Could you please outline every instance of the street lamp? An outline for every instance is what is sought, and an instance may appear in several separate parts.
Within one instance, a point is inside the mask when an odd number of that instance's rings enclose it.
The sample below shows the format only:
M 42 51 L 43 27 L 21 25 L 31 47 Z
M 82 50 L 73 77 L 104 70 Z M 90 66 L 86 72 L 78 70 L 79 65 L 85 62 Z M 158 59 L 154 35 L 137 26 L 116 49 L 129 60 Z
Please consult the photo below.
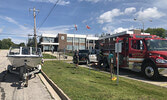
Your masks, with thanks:
M 137 20 L 141 21 L 143 28 L 143 34 L 144 32 L 144 21 L 142 19 L 138 19 L 134 18 L 135 22 Z M 148 20 L 151 22 L 152 22 L 152 20 Z

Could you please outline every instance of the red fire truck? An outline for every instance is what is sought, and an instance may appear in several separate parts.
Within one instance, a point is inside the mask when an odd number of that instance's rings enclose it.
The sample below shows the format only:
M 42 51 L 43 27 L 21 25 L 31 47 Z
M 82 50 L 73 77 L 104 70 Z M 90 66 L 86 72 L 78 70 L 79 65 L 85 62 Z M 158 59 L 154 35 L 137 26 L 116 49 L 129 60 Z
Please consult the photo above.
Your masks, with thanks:
M 139 72 L 142 72 L 147 78 L 152 79 L 157 79 L 160 73 L 161 74 L 165 74 L 167 67 L 167 40 L 159 37 L 155 35 L 150 35 L 134 34 L 132 33 L 130 34 L 126 32 L 121 32 L 123 33 L 119 33 L 101 38 L 100 41 L 100 47 L 102 50 L 104 56 L 103 58 L 104 62 L 107 61 L 107 56 L 109 53 L 113 53 L 115 55 L 114 58 L 114 66 L 116 66 L 116 60 L 115 47 L 115 43 L 121 43 L 122 45 L 122 50 L 120 54 L 119 52 L 119 66 L 120 68 L 124 68 Z

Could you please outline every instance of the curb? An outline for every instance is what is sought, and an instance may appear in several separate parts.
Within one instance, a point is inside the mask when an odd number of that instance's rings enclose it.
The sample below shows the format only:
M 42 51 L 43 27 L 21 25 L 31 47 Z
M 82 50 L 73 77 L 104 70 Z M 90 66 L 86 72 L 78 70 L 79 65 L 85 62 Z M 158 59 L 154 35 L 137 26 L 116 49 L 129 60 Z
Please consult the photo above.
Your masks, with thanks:
M 71 60 L 59 59 L 61 60 L 57 59 L 44 59 L 44 61 L 71 61 Z
M 58 86 L 45 74 L 41 69 L 41 73 L 44 77 L 54 90 L 59 96 L 62 100 L 71 100 Z

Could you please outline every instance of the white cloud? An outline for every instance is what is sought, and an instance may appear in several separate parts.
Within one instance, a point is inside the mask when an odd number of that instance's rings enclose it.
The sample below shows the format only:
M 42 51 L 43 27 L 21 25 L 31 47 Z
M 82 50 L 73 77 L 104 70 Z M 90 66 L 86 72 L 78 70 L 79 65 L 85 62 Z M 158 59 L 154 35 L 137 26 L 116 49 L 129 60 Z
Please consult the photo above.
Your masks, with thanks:
M 51 34 L 64 33 L 68 33 L 68 31 L 74 29 L 74 25 L 62 25 L 62 26 L 48 27 L 41 28 L 39 32 L 40 34 L 44 33 Z
M 120 27 L 116 29 L 114 29 L 113 34 L 125 31 L 127 31 L 131 28 L 126 28 Z
M 127 31 L 133 29 L 133 26 L 129 27 L 130 28 L 126 28 L 120 27 L 116 28 L 111 25 L 110 26 L 109 24 L 105 26 L 101 29 L 106 33 L 115 34 L 120 32 Z
M 23 42 L 26 43 L 28 39 L 29 38 L 24 39 L 26 38 L 18 38 L 10 37 L 10 38 L 14 43 L 18 44 Z
M 10 17 L 4 16 L 0 16 L 0 18 L 14 24 L 18 26 L 22 29 L 26 29 L 26 27 L 20 24 L 12 18 Z
M 59 0 L 61 1 L 57 4 L 62 5 L 66 5 L 70 4 L 70 1 Z
M 3 30 L 3 28 L 0 28 L 0 34 Z
M 112 22 L 112 21 L 114 17 L 122 15 L 123 13 L 119 11 L 121 10 L 118 9 L 114 9 L 110 11 L 108 11 L 100 15 L 98 19 L 98 23 L 102 24 L 106 22 Z
M 108 33 L 112 33 L 112 30 L 115 28 L 113 26 L 107 25 L 101 29 L 103 30 L 103 31 Z
M 28 34 L 34 35 L 33 34 L 33 26 L 31 29 L 30 27 L 26 29 L 16 29 L 10 30 L 6 33 L 10 33 L 10 35 L 7 35 L 11 37 L 12 41 L 16 43 L 25 42 L 27 40 Z M 74 25 L 60 25 L 62 26 L 48 27 L 43 27 L 39 29 L 41 30 L 37 31 L 37 35 L 40 35 L 44 33 L 49 34 L 65 33 L 68 33 L 69 30 L 74 30 Z
M 52 3 L 54 4 L 58 1 L 56 0 L 30 0 L 29 1 L 35 2 L 39 2 Z M 58 3 L 58 5 L 66 5 L 70 4 L 70 1 L 60 0 Z
M 95 18 L 91 17 L 88 19 L 86 19 L 82 21 L 82 23 L 86 23 L 91 21 Z
M 16 24 L 18 24 L 18 22 L 17 22 L 13 19 L 9 17 L 5 16 L 3 16 L 3 20 L 4 19 L 9 22 Z
M 108 11 L 100 15 L 97 19 L 98 19 L 98 23 L 103 24 L 104 23 L 108 23 L 113 21 L 113 18 L 121 15 L 130 14 L 136 11 L 136 8 L 134 7 L 129 7 L 131 8 L 126 8 L 123 13 L 122 11 L 121 13 L 120 9 L 114 9 L 110 11 Z
M 102 0 L 78 0 L 80 1 L 84 1 L 89 2 L 96 3 Z
M 110 2 L 114 0 L 79 0 L 81 3 L 83 1 L 95 3 L 102 2 Z
M 133 12 L 136 12 L 136 8 L 134 7 L 129 7 L 131 8 L 126 8 L 124 12 L 125 14 L 129 14 Z
M 153 2 L 153 6 L 160 8 L 167 9 L 167 1 L 165 0 L 154 0 Z
M 82 23 L 85 23 L 89 20 L 83 20 Z
M 155 7 L 151 8 L 148 8 L 142 11 L 137 12 L 135 15 L 137 15 L 137 19 L 145 19 L 158 18 L 165 16 L 165 13 L 158 11 L 159 10 Z

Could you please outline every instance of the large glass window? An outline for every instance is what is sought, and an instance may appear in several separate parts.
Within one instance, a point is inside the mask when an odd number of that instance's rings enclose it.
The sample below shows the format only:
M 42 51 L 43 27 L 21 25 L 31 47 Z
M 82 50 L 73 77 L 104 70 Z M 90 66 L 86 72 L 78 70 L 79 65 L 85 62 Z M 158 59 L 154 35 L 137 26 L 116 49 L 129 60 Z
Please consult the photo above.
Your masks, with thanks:
M 148 40 L 146 41 L 148 50 L 151 51 L 155 51 L 153 50 L 158 51 L 166 51 L 167 49 L 167 40 L 156 40 L 150 39 L 152 40 Z
M 54 43 L 54 38 L 47 37 L 43 37 L 43 42 L 48 43 Z
M 50 50 L 50 46 L 44 46 L 44 50 Z
M 78 45 L 75 45 L 74 48 L 74 50 L 78 50 L 79 49 Z
M 143 41 L 141 40 L 132 40 L 131 42 L 131 46 L 133 49 L 142 50 L 144 49 Z
M 49 43 L 49 38 L 45 37 L 43 38 L 43 42 Z
M 85 49 L 85 45 L 80 45 L 79 49 L 81 49 L 79 50 Z
M 71 37 L 67 37 L 67 42 L 72 42 L 73 40 L 73 38 Z
M 81 43 L 85 43 L 85 38 L 80 38 L 79 41 Z
M 79 38 L 74 38 L 75 43 L 78 43 L 79 42 Z
M 72 50 L 72 45 L 67 45 L 67 50 Z
M 50 38 L 50 42 L 53 43 L 54 43 L 54 38 Z

